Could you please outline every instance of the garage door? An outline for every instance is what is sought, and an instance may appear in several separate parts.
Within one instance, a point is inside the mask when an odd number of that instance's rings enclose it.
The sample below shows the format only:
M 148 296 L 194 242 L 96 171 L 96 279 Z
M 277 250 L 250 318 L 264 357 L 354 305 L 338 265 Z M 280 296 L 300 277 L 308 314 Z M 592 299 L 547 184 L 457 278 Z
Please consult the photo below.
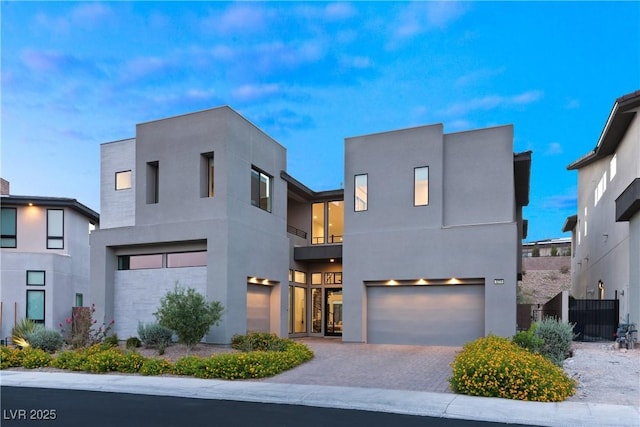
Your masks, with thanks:
M 367 288 L 367 339 L 368 343 L 459 346 L 484 335 L 484 285 L 454 285 L 450 286 L 373 286 Z
M 254 332 L 270 332 L 270 301 L 271 287 L 262 285 L 248 284 L 247 287 L 247 331 Z

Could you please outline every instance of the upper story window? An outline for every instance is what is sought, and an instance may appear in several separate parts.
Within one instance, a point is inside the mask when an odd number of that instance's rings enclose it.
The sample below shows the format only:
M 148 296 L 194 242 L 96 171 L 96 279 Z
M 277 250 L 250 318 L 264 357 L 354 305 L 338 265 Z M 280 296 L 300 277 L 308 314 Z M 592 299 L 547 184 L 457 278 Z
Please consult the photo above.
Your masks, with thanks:
M 201 154 L 201 197 L 205 198 L 214 196 L 214 153 L 212 152 Z
M 157 161 L 147 163 L 146 188 L 146 198 L 147 204 L 157 204 L 159 201 L 159 164 L 160 163 Z
M 340 200 L 336 201 L 312 203 L 312 244 L 339 243 L 343 242 L 344 226 L 344 201 Z
M 617 172 L 617 154 L 616 154 L 611 158 L 610 163 L 610 182 L 614 178 Z
M 271 212 L 272 210 L 272 177 L 259 170 L 252 166 L 251 173 L 251 201 L 252 205 L 256 206 L 266 211 Z
M 60 209 L 47 209 L 47 249 L 64 249 L 64 210 Z
M 429 204 L 429 169 L 426 165 L 425 167 L 418 167 L 414 168 L 414 206 L 425 206 Z
M 132 177 L 131 170 L 126 171 L 115 172 L 115 190 L 117 191 L 121 190 L 130 189 L 132 185 Z
M 16 208 L 6 208 L 1 208 L 0 226 L 1 230 L 0 245 L 3 248 L 17 248 L 17 212 Z
M 360 175 L 355 175 L 354 182 L 354 210 L 357 212 L 362 211 L 366 211 L 368 208 L 368 174 L 362 174 Z

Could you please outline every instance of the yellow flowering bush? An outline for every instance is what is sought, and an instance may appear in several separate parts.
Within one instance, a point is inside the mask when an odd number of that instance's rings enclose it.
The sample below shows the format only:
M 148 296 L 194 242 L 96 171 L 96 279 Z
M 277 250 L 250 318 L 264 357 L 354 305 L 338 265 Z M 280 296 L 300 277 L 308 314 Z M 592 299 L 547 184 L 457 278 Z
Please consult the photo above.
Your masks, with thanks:
M 13 367 L 17 367 L 22 366 L 22 360 L 24 353 L 20 349 L 16 347 L 0 346 L 0 369 L 5 369 Z
M 574 394 L 576 385 L 575 381 L 567 376 L 563 370 L 539 354 L 534 354 L 518 346 L 507 339 L 490 335 L 466 344 L 451 364 L 454 372 L 449 380 L 450 387 L 456 393 L 465 394 L 474 396 L 497 397 L 519 400 L 550 402 L 556 402 L 561 401 Z
M 52 360 L 52 356 L 44 350 L 40 349 L 35 349 L 30 347 L 22 350 L 22 362 L 21 366 L 26 367 L 24 368 L 32 369 L 49 366 Z

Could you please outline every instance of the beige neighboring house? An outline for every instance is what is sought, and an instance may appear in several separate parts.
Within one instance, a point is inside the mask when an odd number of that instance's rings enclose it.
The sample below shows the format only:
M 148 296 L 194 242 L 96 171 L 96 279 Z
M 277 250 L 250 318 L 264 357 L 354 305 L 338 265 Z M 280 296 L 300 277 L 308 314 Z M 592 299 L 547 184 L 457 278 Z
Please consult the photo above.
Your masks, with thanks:
M 637 114 L 640 108 L 640 90 L 616 99 L 594 149 L 581 158 L 570 164 L 566 169 L 578 171 L 578 213 L 567 218 L 562 231 L 572 231 L 572 296 L 581 299 L 620 299 L 620 322 L 640 324 L 640 122 Z
M 87 295 L 89 288 L 89 236 L 91 231 L 99 226 L 99 214 L 74 199 L 57 197 L 25 196 L 10 195 L 10 183 L 2 178 L 1 212 L 0 226 L 1 232 L 0 264 L 1 268 L 0 308 L 1 316 L 0 332 L 3 340 L 9 337 L 16 321 L 27 318 L 53 329 L 70 317 L 72 307 L 88 305 Z

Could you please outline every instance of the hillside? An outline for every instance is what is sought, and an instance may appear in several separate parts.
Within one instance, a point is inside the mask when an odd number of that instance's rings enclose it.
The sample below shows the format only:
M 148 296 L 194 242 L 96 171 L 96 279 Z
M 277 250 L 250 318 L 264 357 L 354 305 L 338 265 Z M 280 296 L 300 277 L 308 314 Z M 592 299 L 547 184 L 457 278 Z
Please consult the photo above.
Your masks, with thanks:
M 571 271 L 570 273 L 571 260 L 571 256 L 557 256 L 555 257 L 548 256 L 544 257 L 523 257 L 523 278 L 522 283 L 518 291 L 518 303 L 544 304 L 563 290 L 570 291 L 571 287 Z

